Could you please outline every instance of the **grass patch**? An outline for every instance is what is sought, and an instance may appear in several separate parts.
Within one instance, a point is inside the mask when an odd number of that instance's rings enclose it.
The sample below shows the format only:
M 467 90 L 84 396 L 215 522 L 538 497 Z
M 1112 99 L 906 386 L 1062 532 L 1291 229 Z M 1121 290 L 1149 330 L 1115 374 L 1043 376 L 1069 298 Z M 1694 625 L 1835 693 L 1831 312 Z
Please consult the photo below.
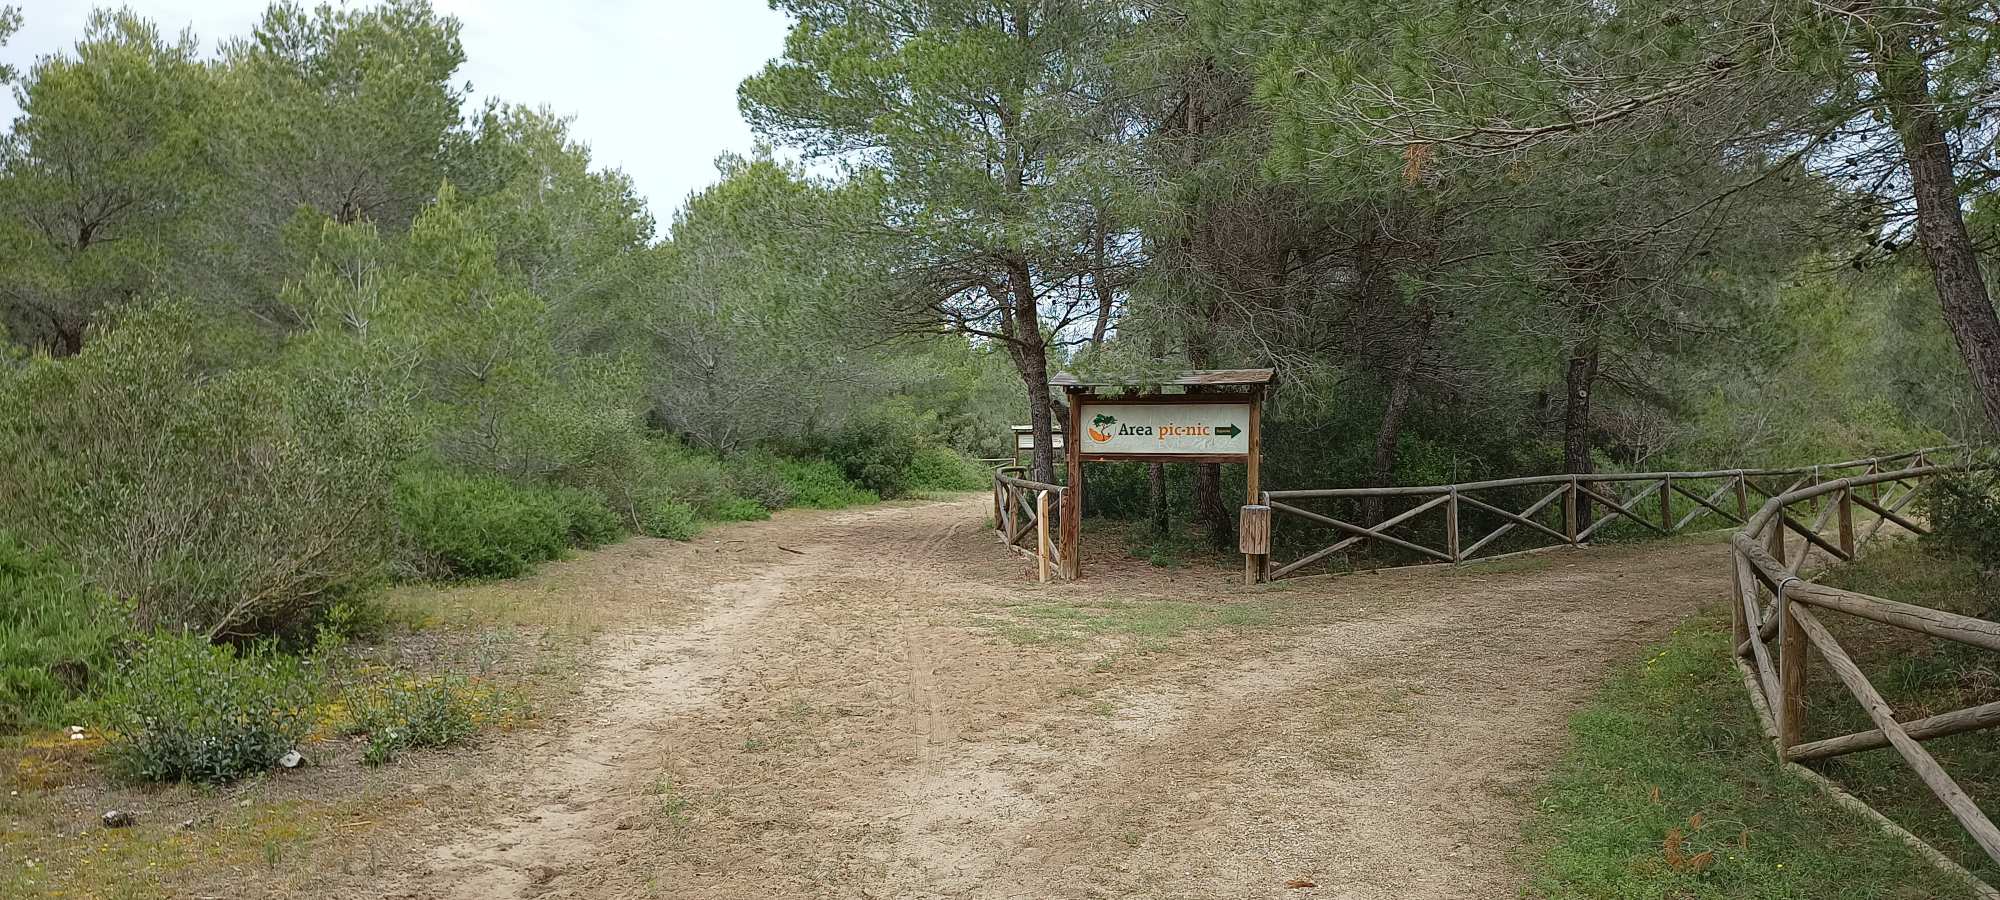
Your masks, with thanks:
M 1776 766 L 1729 656 L 1728 621 L 1710 613 L 1686 623 L 1640 664 L 1618 674 L 1571 723 L 1574 743 L 1541 793 L 1528 830 L 1532 897 L 1561 898 L 1951 898 L 1972 896 L 1963 886 L 1939 873 L 1899 843 Z
M 1094 603 L 1036 603 L 1006 607 L 1007 618 L 992 618 L 983 622 L 1014 643 L 1022 645 L 1042 645 L 1103 635 L 1126 636 L 1146 640 L 1162 640 L 1180 637 L 1191 631 L 1262 626 L 1271 622 L 1272 614 L 1268 605 L 1252 603 L 1207 604 L 1178 601 L 1111 601 Z

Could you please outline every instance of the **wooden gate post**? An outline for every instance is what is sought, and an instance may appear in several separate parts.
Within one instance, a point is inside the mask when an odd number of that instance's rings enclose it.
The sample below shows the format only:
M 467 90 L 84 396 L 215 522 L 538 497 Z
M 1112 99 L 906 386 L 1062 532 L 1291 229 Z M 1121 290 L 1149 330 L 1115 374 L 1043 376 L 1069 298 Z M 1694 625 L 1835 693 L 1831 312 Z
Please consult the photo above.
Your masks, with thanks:
M 1856 554 L 1856 543 L 1853 519 L 1853 506 L 1852 487 L 1840 491 L 1838 499 L 1838 523 L 1839 545 L 1843 553 L 1851 560 Z
M 1037 494 L 1036 506 L 1037 510 L 1037 539 L 1038 581 L 1046 584 L 1050 579 L 1049 563 L 1050 555 L 1050 540 L 1048 524 L 1049 506 L 1047 490 L 1039 490 Z
M 1462 562 L 1459 516 L 1459 498 L 1457 489 L 1454 485 L 1450 492 L 1445 512 L 1446 526 L 1447 552 L 1453 564 Z
M 1244 584 L 1255 585 L 1265 580 L 1269 561 L 1272 519 L 1270 506 L 1261 504 L 1252 504 L 1241 507 L 1239 523 L 1239 549 L 1245 558 Z
M 1781 591 L 1778 604 L 1780 623 L 1780 697 L 1778 717 L 1781 756 L 1788 758 L 1792 747 L 1803 742 L 1806 716 L 1805 691 L 1806 687 L 1808 640 L 1792 609 L 1793 601 Z
M 1081 404 L 1078 392 L 1068 391 L 1068 426 L 1065 437 L 1067 465 L 1067 482 L 1062 497 L 1060 520 L 1061 566 L 1062 577 L 1066 580 L 1075 580 L 1081 577 L 1081 565 L 1080 528 L 1083 515 L 1083 477 L 1081 427 Z
M 1578 520 L 1578 486 L 1576 478 L 1573 474 L 1569 480 L 1565 495 L 1564 508 L 1565 531 L 1568 544 L 1573 546 L 1577 544 L 1579 531 Z
M 1670 534 L 1674 531 L 1674 521 L 1671 510 L 1671 492 L 1672 478 L 1663 478 L 1659 490 L 1659 500 L 1661 507 L 1662 529 L 1665 533 Z

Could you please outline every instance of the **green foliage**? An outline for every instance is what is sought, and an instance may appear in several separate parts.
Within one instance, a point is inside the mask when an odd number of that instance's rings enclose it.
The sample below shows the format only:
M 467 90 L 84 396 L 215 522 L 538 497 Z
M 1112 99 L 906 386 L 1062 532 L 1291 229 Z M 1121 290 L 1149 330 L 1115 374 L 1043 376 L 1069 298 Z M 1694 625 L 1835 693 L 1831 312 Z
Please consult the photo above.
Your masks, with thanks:
M 1635 667 L 1622 671 L 1571 723 L 1574 745 L 1558 763 L 1528 829 L 1532 852 L 1530 893 L 1555 900 L 1593 898 L 1833 898 L 1962 897 L 1970 894 L 1891 837 L 1831 801 L 1818 788 L 1779 770 L 1747 703 L 1742 682 L 1730 662 L 1728 622 L 1705 617 L 1677 630 L 1671 640 Z M 1679 833 L 1678 857 L 1666 851 L 1669 836 Z
M 982 466 L 949 448 L 926 444 L 916 450 L 907 466 L 905 476 L 910 490 L 955 492 L 979 490 L 990 485 L 991 473 Z
M 781 460 L 777 469 L 785 483 L 793 506 L 820 509 L 837 509 L 880 501 L 879 496 L 848 481 L 839 466 L 825 460 L 812 459 L 808 460 Z
M 711 510 L 705 517 L 711 520 L 721 522 L 762 521 L 770 518 L 771 511 L 757 501 L 739 497 L 735 497 L 728 500 Z
M 910 468 L 919 448 L 918 431 L 907 418 L 891 414 L 873 416 L 856 422 L 838 432 L 810 442 L 813 455 L 827 459 L 839 466 L 847 480 L 882 498 L 898 498 L 910 490 Z
M 572 513 L 555 494 L 490 475 L 471 474 L 435 467 L 416 467 L 397 476 L 395 502 L 398 528 L 418 554 L 415 571 L 468 578 L 507 578 L 527 572 L 536 563 L 559 557 L 570 542 L 573 526 Z
M 98 706 L 103 730 L 110 736 L 109 758 L 122 773 L 141 780 L 222 783 L 271 767 L 287 752 L 298 747 L 313 728 L 319 693 L 318 673 L 306 661 L 265 648 L 237 649 L 228 645 L 215 645 L 196 635 L 163 633 L 150 637 Z
M 768 510 L 774 511 L 793 505 L 794 499 L 791 487 L 783 473 L 783 460 L 767 450 L 755 449 L 734 455 L 725 461 L 725 472 L 732 492 L 741 497 L 754 501 Z
M 478 732 L 482 723 L 498 715 L 502 701 L 494 692 L 462 676 L 447 675 L 423 678 L 392 677 L 345 695 L 351 730 L 369 735 L 363 759 L 367 765 L 380 765 L 392 761 L 404 749 L 451 747 L 467 740 Z
M 2000 571 L 2000 476 L 1992 469 L 1983 469 L 1958 475 L 1942 476 L 1936 482 L 1936 492 L 1926 496 L 1927 513 L 1934 532 L 1925 538 L 1945 552 L 1968 558 L 1990 571 Z
M 33 552 L 0 531 L 0 730 L 62 726 L 74 704 L 104 690 L 115 671 L 119 651 L 133 638 L 127 606 L 84 584 L 77 573 L 45 552 Z
M 134 602 L 140 624 L 214 634 L 259 632 L 311 620 L 317 611 L 377 580 L 387 555 L 389 467 L 403 446 L 392 417 L 371 406 L 348 372 L 287 374 L 255 369 L 215 372 L 196 349 L 212 331 L 182 304 L 163 302 L 134 308 L 70 360 L 39 358 L 16 370 L 0 369 L 0 508 L 19 537 L 75 563 L 92 584 Z
M 593 489 L 552 486 L 545 489 L 550 501 L 559 511 L 567 523 L 568 543 L 579 548 L 594 548 L 615 541 L 625 533 L 622 522 L 603 494 Z
M 664 497 L 651 500 L 640 511 L 639 532 L 652 537 L 684 541 L 692 539 L 700 530 L 699 517 L 694 507 L 682 501 Z

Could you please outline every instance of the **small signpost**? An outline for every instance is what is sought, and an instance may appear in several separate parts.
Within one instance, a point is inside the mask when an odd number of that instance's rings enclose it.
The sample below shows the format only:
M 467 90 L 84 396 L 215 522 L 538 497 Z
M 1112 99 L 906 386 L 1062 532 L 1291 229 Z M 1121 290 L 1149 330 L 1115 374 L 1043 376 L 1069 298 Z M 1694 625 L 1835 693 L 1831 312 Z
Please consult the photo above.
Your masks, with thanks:
M 1085 462 L 1112 461 L 1243 463 L 1247 472 L 1246 499 L 1240 531 L 1240 548 L 1246 560 L 1245 583 L 1258 583 L 1268 563 L 1269 508 L 1259 505 L 1260 426 L 1263 392 L 1276 378 L 1272 369 L 1189 371 L 1170 380 L 1148 384 L 1086 383 L 1064 373 L 1050 382 L 1064 390 L 1068 405 L 1067 440 L 1056 445 L 1066 450 L 1067 482 L 1060 519 L 1063 575 L 1071 580 L 1081 576 L 1080 533 Z M 1265 523 L 1253 529 L 1253 520 Z

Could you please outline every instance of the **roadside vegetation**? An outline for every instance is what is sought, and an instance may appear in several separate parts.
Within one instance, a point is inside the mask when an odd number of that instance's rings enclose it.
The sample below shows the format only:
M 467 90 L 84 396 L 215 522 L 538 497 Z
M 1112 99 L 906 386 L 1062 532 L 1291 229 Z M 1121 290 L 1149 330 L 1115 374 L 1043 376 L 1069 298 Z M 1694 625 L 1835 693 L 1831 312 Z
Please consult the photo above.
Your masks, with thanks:
M 1689 621 L 1636 664 L 1618 672 L 1600 695 L 1572 720 L 1573 746 L 1539 796 L 1529 835 L 1533 893 L 1541 897 L 1890 898 L 1971 897 L 1971 893 L 1863 818 L 1835 804 L 1813 785 L 1782 772 L 1730 659 L 1729 613 L 1719 608 Z M 1938 532 L 1931 538 L 1883 546 L 1817 579 L 1837 587 L 1991 620 L 2000 617 L 2000 558 L 1991 535 L 2000 503 L 1990 474 L 1944 482 L 1927 511 Z M 1837 615 L 1822 617 L 1904 720 L 2000 699 L 2000 681 L 1988 653 Z M 2000 879 L 1996 866 L 1892 750 L 1882 749 L 1836 758 L 1815 768 L 1990 883 Z M 2000 744 L 1984 731 L 1924 743 L 1972 797 L 1985 801 L 2000 795 Z M 1867 717 L 1825 666 L 1815 666 L 1809 681 L 1809 739 L 1870 729 Z

